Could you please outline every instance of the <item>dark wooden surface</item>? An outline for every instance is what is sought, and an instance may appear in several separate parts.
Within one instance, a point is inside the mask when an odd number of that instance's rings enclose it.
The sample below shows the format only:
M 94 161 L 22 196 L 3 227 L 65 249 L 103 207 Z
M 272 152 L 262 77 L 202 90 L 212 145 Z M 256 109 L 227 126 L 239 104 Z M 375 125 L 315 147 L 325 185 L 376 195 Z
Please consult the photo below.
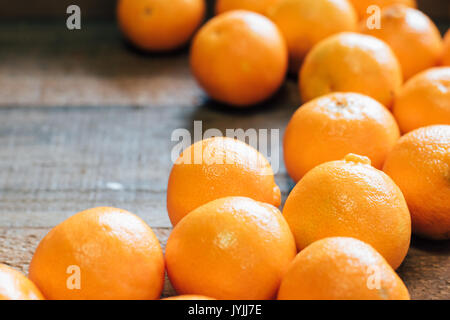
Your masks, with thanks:
M 165 207 L 166 184 L 171 165 L 170 156 L 171 148 L 177 143 L 170 140 L 173 129 L 184 128 L 192 130 L 193 120 L 203 120 L 203 130 L 210 128 L 270 128 L 283 130 L 293 112 L 300 104 L 295 80 L 290 79 L 273 99 L 251 110 L 243 111 L 232 110 L 208 100 L 189 74 L 186 49 L 167 55 L 147 55 L 134 51 L 124 44 L 114 25 L 107 23 L 88 24 L 81 32 L 69 32 L 58 24 L 28 24 L 2 23 L 0 29 L 0 260 L 25 272 L 35 247 L 49 229 L 78 211 L 94 206 L 109 205 L 127 209 L 139 215 L 153 228 L 164 245 L 171 230 Z M 410 252 L 399 271 L 414 299 L 450 299 L 450 242 L 436 242 L 414 239 Z M 282 166 L 276 177 L 285 198 L 292 187 L 292 183 Z M 167 281 L 164 295 L 174 293 Z

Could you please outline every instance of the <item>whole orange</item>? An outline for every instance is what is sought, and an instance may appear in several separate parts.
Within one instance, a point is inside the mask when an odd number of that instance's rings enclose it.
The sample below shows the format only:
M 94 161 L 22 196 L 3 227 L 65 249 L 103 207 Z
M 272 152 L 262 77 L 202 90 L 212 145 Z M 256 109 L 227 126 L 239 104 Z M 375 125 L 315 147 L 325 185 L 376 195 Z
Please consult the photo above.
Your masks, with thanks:
M 446 33 L 444 39 L 444 52 L 443 56 L 442 63 L 444 66 L 450 66 L 450 28 Z
M 23 274 L 8 266 L 0 263 L 0 300 L 43 300 L 44 298 L 38 288 L 27 278 Z
M 388 6 L 396 4 L 402 4 L 411 7 L 416 8 L 417 6 L 416 0 L 350 0 L 355 8 L 361 20 L 362 19 L 367 18 L 373 13 L 371 10 L 370 14 L 367 12 L 369 7 L 374 5 L 380 7 L 378 8 L 382 9 Z
M 411 78 L 404 86 L 396 98 L 393 109 L 394 116 L 397 120 L 402 132 L 406 133 L 418 128 L 430 125 L 439 124 L 450 124 L 450 67 L 441 67 L 427 70 Z
M 168 240 L 165 255 L 169 279 L 179 294 L 197 294 L 225 300 L 256 300 L 271 299 L 275 297 L 282 277 L 296 253 L 295 242 L 289 227 L 278 209 L 268 204 L 242 197 L 229 197 L 212 201 L 194 210 L 177 224 Z
M 117 17 L 121 30 L 128 40 L 136 46 L 144 50 L 155 51 L 163 51 L 175 49 L 186 44 L 203 20 L 205 13 L 205 0 L 119 0 L 117 8 Z
M 450 239 L 450 125 L 437 125 L 420 128 L 407 134 L 400 139 L 387 158 L 383 170 L 392 178 L 402 191 L 408 204 L 412 219 L 413 232 L 421 236 L 437 240 Z
M 161 300 L 216 300 L 214 299 L 203 296 L 193 295 L 182 295 L 180 296 L 176 296 L 163 299 Z
M 183 152 L 173 166 L 169 179 L 167 191 L 167 209 L 171 221 L 174 226 L 185 216 L 194 209 L 215 199 L 232 196 L 240 196 L 249 197 L 255 200 L 265 202 L 278 207 L 281 201 L 281 195 L 279 187 L 275 183 L 274 176 L 271 166 L 265 157 L 254 148 L 236 139 L 215 137 L 198 142 L 192 145 Z
M 40 243 L 33 256 L 29 270 L 30 279 L 36 284 L 46 298 L 54 300 L 70 300 L 74 299 L 89 300 L 134 300 L 159 299 L 163 287 L 164 277 L 164 260 L 162 250 L 158 240 L 150 227 L 138 217 L 124 210 L 106 207 L 102 207 L 83 211 L 69 218 L 51 230 Z
M 346 31 L 356 31 L 358 19 L 356 14 L 351 4 L 346 0 L 282 0 L 269 10 L 269 17 L 280 29 L 286 39 L 289 51 L 290 61 L 290 71 L 297 74 L 306 55 L 312 47 L 320 41 L 329 36 L 336 33 Z
M 400 136 L 398 127 L 393 116 L 385 107 L 375 100 L 369 97 L 354 93 L 333 93 L 313 100 L 300 107 L 294 114 L 287 127 L 284 137 L 284 157 L 287 170 L 292 179 L 297 182 L 311 169 L 325 162 L 342 159 L 347 154 L 354 153 L 369 157 L 374 167 L 381 169 L 388 153 L 392 148 Z
M 217 0 L 215 8 L 216 14 L 221 14 L 228 11 L 237 10 L 241 9 L 244 10 L 253 11 L 262 14 L 266 15 L 269 9 L 278 2 L 281 0 Z
M 395 96 L 400 89 L 403 81 L 400 64 L 392 51 L 383 41 L 371 36 L 353 33 L 340 33 L 319 42 L 310 52 L 307 56 L 300 72 L 300 90 L 303 101 L 305 102 L 331 92 L 356 92 L 370 96 L 390 108 Z
M 333 161 L 318 166 L 308 172 L 298 183 L 287 198 L 283 213 L 296 239 L 297 247 L 300 251 L 315 241 L 328 237 L 340 236 L 356 238 L 372 245 L 377 251 L 381 253 L 394 269 L 398 267 L 406 256 L 409 246 L 411 234 L 411 220 L 407 205 L 401 191 L 387 175 L 371 166 L 368 158 L 350 154 L 345 157 L 343 161 Z
M 381 28 L 369 29 L 366 23 L 362 24 L 362 32 L 366 34 L 374 36 L 386 42 L 392 48 L 398 59 L 402 68 L 404 79 L 408 79 L 420 72 L 424 70 L 438 65 L 440 61 L 443 49 L 443 45 L 442 38 L 438 29 L 431 19 L 419 10 L 407 7 L 403 5 L 393 5 L 382 10 L 381 15 Z
M 287 46 L 280 32 L 273 22 L 264 16 L 250 11 L 236 10 L 215 17 L 202 27 L 195 37 L 192 45 L 190 59 L 192 72 L 205 91 L 214 99 L 227 104 L 239 107 L 249 106 L 263 101 L 273 95 L 282 84 L 287 70 L 288 58 Z
M 353 238 L 339 237 L 333 237 L 316 241 L 300 252 L 292 263 L 283 279 L 278 295 L 278 300 L 410 300 L 409 294 L 405 285 L 385 259 L 370 245 Z

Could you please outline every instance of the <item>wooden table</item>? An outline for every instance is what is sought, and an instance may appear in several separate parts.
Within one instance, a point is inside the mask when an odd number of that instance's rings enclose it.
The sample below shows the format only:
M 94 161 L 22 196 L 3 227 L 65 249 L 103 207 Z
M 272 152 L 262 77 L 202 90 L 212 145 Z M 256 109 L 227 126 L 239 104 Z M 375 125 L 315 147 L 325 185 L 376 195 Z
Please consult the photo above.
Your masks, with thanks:
M 171 168 L 170 151 L 176 143 L 170 140 L 173 129 L 183 128 L 192 129 L 194 119 L 203 121 L 203 129 L 216 128 L 223 130 L 227 128 L 265 128 L 280 129 L 281 135 L 291 115 L 300 104 L 295 79 L 289 79 L 277 95 L 266 103 L 253 109 L 244 111 L 232 110 L 209 100 L 192 79 L 188 66 L 186 49 L 170 54 L 148 55 L 137 52 L 125 44 L 113 23 L 84 24 L 82 31 L 67 32 L 63 23 L 33 24 L 2 23 L 0 29 L 0 261 L 26 272 L 34 250 L 40 240 L 51 228 L 78 211 L 97 206 L 116 206 L 138 214 L 153 228 L 164 246 L 171 229 L 165 206 L 167 180 Z M 450 299 L 450 242 L 433 242 L 414 238 L 407 258 L 398 271 L 415 299 Z M 293 185 L 282 166 L 275 177 L 285 199 Z M 174 294 L 167 280 L 164 295 Z

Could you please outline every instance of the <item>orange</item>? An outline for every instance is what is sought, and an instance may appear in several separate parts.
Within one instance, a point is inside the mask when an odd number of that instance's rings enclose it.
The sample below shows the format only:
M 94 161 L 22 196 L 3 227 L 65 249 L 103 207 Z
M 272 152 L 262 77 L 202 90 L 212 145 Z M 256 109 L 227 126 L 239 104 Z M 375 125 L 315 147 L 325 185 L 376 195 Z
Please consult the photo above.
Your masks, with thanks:
M 247 106 L 261 102 L 273 95 L 282 84 L 287 70 L 288 56 L 286 43 L 277 27 L 265 16 L 249 11 L 238 10 L 228 12 L 213 18 L 199 30 L 193 41 L 190 59 L 192 72 L 205 91 L 214 99 L 227 104 L 239 107 Z
M 204 17 L 206 4 L 204 0 L 119 0 L 117 8 L 117 16 L 120 27 L 123 33 L 131 43 L 144 50 L 155 51 L 163 51 L 175 49 L 187 43 L 193 34 L 200 25 Z
M 281 0 L 217 0 L 215 8 L 217 14 L 221 14 L 228 11 L 237 10 L 241 9 L 255 12 L 266 15 L 269 9 L 278 2 Z
M 420 72 L 424 70 L 435 66 L 439 64 L 441 58 L 443 47 L 442 39 L 438 29 L 431 19 L 419 10 L 407 7 L 403 5 L 393 5 L 382 10 L 381 15 L 381 28 L 369 29 L 365 23 L 362 24 L 362 32 L 376 37 L 386 42 L 392 48 L 398 59 L 401 65 L 404 79 L 408 79 Z
M 225 300 L 256 300 L 271 299 L 275 297 L 283 275 L 296 253 L 295 242 L 289 227 L 278 209 L 268 204 L 242 197 L 227 197 L 210 202 L 198 208 L 185 217 L 174 229 L 168 240 L 166 250 L 166 260 L 168 276 L 176 291 L 180 294 L 191 294 L 202 295 Z
M 403 282 L 380 254 L 371 246 L 354 238 L 334 237 L 316 241 L 299 253 L 290 266 L 282 282 L 278 295 L 278 300 L 409 300 L 409 293 Z
M 333 34 L 345 31 L 356 31 L 358 19 L 354 10 L 350 3 L 346 0 L 281 0 L 278 4 L 270 9 L 269 16 L 280 29 L 286 39 L 289 51 L 290 61 L 290 71 L 296 74 L 298 73 L 302 62 L 308 52 L 316 43 Z
M 403 81 L 400 65 L 392 50 L 383 41 L 371 36 L 353 33 L 340 33 L 321 41 L 314 47 L 307 56 L 300 72 L 300 90 L 303 101 L 305 102 L 331 92 L 355 92 L 367 95 L 377 100 L 385 106 L 390 107 L 396 94 L 401 87 Z
M 392 178 L 402 191 L 406 199 L 411 213 L 413 232 L 421 236 L 437 240 L 450 239 L 450 125 L 437 125 L 418 129 L 409 133 L 400 139 L 397 144 L 388 156 L 383 170 Z
M 255 200 L 265 202 L 278 207 L 281 201 L 281 195 L 279 187 L 275 184 L 273 171 L 267 159 L 255 149 L 243 142 L 230 138 L 216 137 L 203 140 L 192 145 L 184 151 L 174 164 L 169 179 L 167 191 L 167 208 L 171 222 L 174 226 L 187 214 L 200 206 L 216 199 L 231 196 L 240 196 L 249 197 Z
M 374 99 L 366 96 L 354 93 L 333 93 L 308 102 L 297 110 L 288 124 L 284 138 L 284 157 L 287 170 L 292 179 L 297 182 L 307 172 L 318 165 L 329 161 L 341 159 L 349 153 L 354 153 L 369 157 L 374 167 L 381 169 L 388 153 L 392 148 L 400 136 L 399 130 L 394 118 L 386 108 Z
M 97 299 L 104 300 L 131 299 L 159 299 L 163 287 L 164 277 L 164 260 L 161 248 L 157 238 L 150 227 L 138 217 L 124 210 L 113 208 L 103 207 L 83 211 L 69 218 L 51 230 L 40 243 L 35 252 L 30 265 L 29 272 L 30 278 L 38 287 L 46 298 L 60 300 L 70 300 L 75 299 L 88 300 Z
M 382 9 L 385 7 L 395 4 L 402 4 L 411 7 L 416 8 L 417 6 L 416 0 L 350 0 L 355 8 L 361 20 L 362 19 L 367 18 L 374 13 L 371 13 L 373 12 L 367 13 L 368 8 L 373 5 L 375 5 Z
M 444 39 L 444 52 L 442 62 L 444 66 L 450 66 L 450 28 L 446 33 Z
M 214 299 L 203 296 L 193 295 L 183 295 L 181 296 L 176 296 L 163 299 L 161 300 L 216 300 Z
M 368 243 L 381 253 L 394 269 L 398 268 L 406 255 L 409 247 L 411 232 L 411 220 L 407 205 L 401 191 L 387 175 L 371 166 L 368 158 L 350 154 L 345 157 L 343 161 L 328 162 L 318 166 L 308 172 L 293 189 L 286 201 L 283 213 L 293 232 L 299 250 L 303 249 L 315 241 L 328 237 L 340 236 L 353 237 Z
M 44 298 L 38 288 L 27 278 L 23 274 L 4 264 L 0 264 L 0 300 L 43 300 Z
M 409 132 L 420 127 L 436 124 L 450 124 L 450 67 L 431 68 L 419 74 L 410 79 L 404 86 L 397 97 L 393 109 L 394 116 L 397 120 L 402 132 Z

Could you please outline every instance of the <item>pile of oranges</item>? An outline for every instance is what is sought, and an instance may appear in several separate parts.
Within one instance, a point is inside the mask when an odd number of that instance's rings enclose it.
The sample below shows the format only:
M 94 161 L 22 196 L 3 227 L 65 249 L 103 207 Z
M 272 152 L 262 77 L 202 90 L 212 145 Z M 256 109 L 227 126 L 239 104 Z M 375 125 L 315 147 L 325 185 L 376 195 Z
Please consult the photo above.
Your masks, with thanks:
M 279 89 L 288 73 L 298 74 L 300 94 L 304 103 L 292 116 L 284 137 L 284 161 L 289 174 L 296 183 L 280 213 L 281 194 L 269 162 L 260 152 L 243 142 L 230 138 L 216 137 L 197 142 L 185 150 L 173 166 L 167 187 L 167 211 L 174 227 L 163 253 L 160 243 L 149 226 L 137 216 L 124 210 L 107 207 L 91 209 L 78 213 L 51 230 L 38 246 L 30 264 L 29 279 L 8 267 L 0 264 L 0 299 L 159 299 L 163 288 L 165 271 L 179 296 L 166 300 L 256 299 L 410 299 L 408 290 L 395 271 L 406 257 L 412 233 L 433 240 L 450 240 L 450 32 L 443 39 L 432 21 L 417 9 L 414 0 L 384 0 L 217 0 L 215 16 L 197 31 L 206 13 L 204 0 L 118 0 L 118 19 L 123 33 L 136 46 L 144 50 L 165 51 L 183 46 L 194 34 L 190 54 L 191 69 L 198 82 L 213 99 L 234 107 L 248 107 L 266 100 Z M 370 25 L 371 14 L 379 15 L 380 28 Z

